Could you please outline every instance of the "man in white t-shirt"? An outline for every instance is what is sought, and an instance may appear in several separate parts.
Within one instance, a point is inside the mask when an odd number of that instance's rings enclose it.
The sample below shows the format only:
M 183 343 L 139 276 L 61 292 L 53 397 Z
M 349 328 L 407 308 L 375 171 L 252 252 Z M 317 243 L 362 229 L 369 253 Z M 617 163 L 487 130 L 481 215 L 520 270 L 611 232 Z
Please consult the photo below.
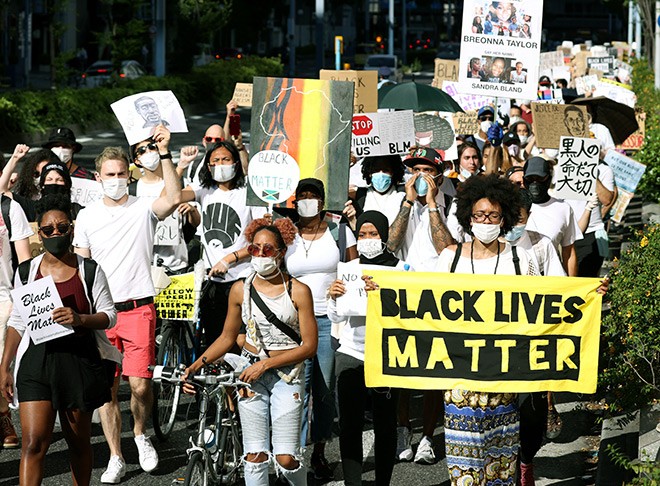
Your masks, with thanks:
M 153 398 L 148 366 L 155 364 L 155 309 L 153 303 L 155 292 L 151 277 L 151 262 L 156 224 L 174 212 L 181 201 L 181 186 L 168 150 L 170 132 L 161 124 L 155 128 L 152 140 L 157 149 L 165 183 L 163 194 L 155 200 L 137 198 L 127 194 L 129 160 L 122 148 L 108 147 L 96 159 L 97 178 L 102 185 L 104 197 L 81 211 L 78 216 L 73 244 L 77 253 L 96 260 L 106 274 L 117 312 L 117 325 L 106 332 L 111 342 L 124 353 L 122 375 L 128 379 L 131 390 L 131 409 L 134 419 L 133 431 L 139 454 L 140 466 L 148 473 L 158 466 L 158 456 L 145 432 Z M 121 419 L 117 393 L 120 378 L 116 375 L 111 401 L 100 409 L 102 424 L 111 455 L 108 467 L 100 479 L 104 483 L 118 483 L 126 471 L 120 445 Z
M 528 230 L 535 231 L 550 238 L 555 248 L 560 249 L 560 254 L 563 266 L 568 276 L 577 276 L 578 271 L 577 258 L 575 250 L 575 241 L 582 238 L 582 234 L 570 205 L 564 201 L 551 197 L 548 192 L 552 181 L 552 169 L 549 161 L 541 157 L 532 157 L 525 163 L 523 181 L 525 187 L 532 193 L 533 204 L 527 225 Z
M 2 194 L 2 205 L 9 204 L 7 213 L 3 210 L 0 216 L 0 359 L 2 359 L 6 332 L 6 327 L 12 308 L 10 293 L 13 287 L 13 279 L 14 269 L 12 263 L 12 251 L 11 246 L 13 242 L 18 262 L 29 260 L 31 255 L 28 238 L 34 234 L 20 205 L 15 201 Z M 11 421 L 11 414 L 6 401 L 0 393 L 0 448 L 10 449 L 19 447 L 18 437 Z M 5 221 L 4 214 L 9 215 L 9 221 Z

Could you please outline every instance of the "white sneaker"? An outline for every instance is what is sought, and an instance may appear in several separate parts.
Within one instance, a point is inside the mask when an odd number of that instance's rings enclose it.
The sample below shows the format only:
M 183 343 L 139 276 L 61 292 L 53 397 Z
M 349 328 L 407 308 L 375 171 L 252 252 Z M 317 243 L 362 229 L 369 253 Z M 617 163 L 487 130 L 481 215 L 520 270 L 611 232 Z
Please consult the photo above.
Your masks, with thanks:
M 148 473 L 156 469 L 158 465 L 159 461 L 158 455 L 152 444 L 150 439 L 146 435 L 135 436 L 135 442 L 138 448 L 139 460 L 140 465 L 143 470 Z
M 428 437 L 424 436 L 420 442 L 418 446 L 417 451 L 414 458 L 414 462 L 420 464 L 433 464 L 436 460 L 431 441 Z
M 412 461 L 414 456 L 411 444 L 412 440 L 412 431 L 408 428 L 404 426 L 399 426 L 401 427 L 397 427 L 397 442 L 396 459 L 408 462 Z
M 121 457 L 116 455 L 112 455 L 110 459 L 106 471 L 102 474 L 101 479 L 101 483 L 114 484 L 118 484 L 126 472 L 126 468 L 125 463 Z

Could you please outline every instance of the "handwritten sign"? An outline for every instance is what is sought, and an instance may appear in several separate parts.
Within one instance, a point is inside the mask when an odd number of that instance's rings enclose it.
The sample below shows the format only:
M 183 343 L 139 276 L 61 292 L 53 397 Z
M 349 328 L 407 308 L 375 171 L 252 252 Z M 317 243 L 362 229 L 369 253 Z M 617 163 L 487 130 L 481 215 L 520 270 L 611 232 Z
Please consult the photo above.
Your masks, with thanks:
M 236 83 L 235 90 L 232 98 L 239 106 L 244 107 L 252 107 L 252 83 Z
M 596 69 L 601 71 L 607 74 L 613 74 L 614 70 L 614 56 L 608 56 L 604 57 L 587 57 L 586 59 L 587 69 Z
M 54 282 L 51 276 L 47 276 L 21 287 L 11 291 L 12 300 L 15 307 L 18 311 L 34 344 L 38 344 L 74 333 L 72 326 L 64 326 L 57 323 L 52 319 L 52 311 L 63 306 L 62 302 Z
M 452 160 L 457 158 L 456 139 L 453 123 L 453 113 L 443 112 L 439 112 L 437 116 L 424 113 L 414 115 L 415 134 L 417 145 L 424 146 L 430 146 L 444 151 L 446 160 Z
M 436 58 L 435 61 L 434 77 L 431 85 L 438 88 L 441 88 L 444 80 L 457 82 L 459 75 L 459 61 L 440 59 Z
M 351 148 L 354 154 L 358 157 L 401 154 L 406 154 L 415 141 L 415 134 L 413 120 L 413 113 L 410 109 L 404 111 L 372 113 L 354 115 L 352 121 L 352 137 Z
M 566 105 L 532 102 L 533 124 L 533 131 L 537 140 L 537 146 L 541 148 L 559 148 L 560 144 L 560 137 L 564 136 L 571 137 L 584 138 L 588 137 L 588 120 L 586 107 L 578 105 Z
M 35 222 L 28 223 L 33 231 L 33 235 L 28 238 L 28 242 L 30 247 L 31 257 L 33 258 L 43 253 L 44 253 L 43 245 L 39 238 L 38 233 L 38 224 Z
M 561 137 L 558 158 L 558 166 L 555 170 L 555 197 L 562 199 L 587 200 L 591 198 L 596 190 L 597 166 L 598 166 L 600 149 L 598 140 L 592 139 L 566 137 Z
M 619 146 L 616 148 L 619 148 L 632 151 L 641 149 L 644 143 L 645 135 L 645 131 L 646 113 L 642 112 L 636 112 L 636 117 L 638 124 L 639 128 L 632 134 Z
M 378 83 L 378 71 L 371 70 L 367 71 L 343 70 L 338 71 L 332 70 L 321 70 L 319 74 L 319 80 L 349 81 L 355 83 L 354 98 L 354 114 L 359 113 L 367 113 L 376 112 L 378 108 L 378 93 L 377 89 Z
M 583 95 L 587 93 L 593 92 L 596 90 L 598 83 L 598 77 L 595 75 L 589 75 L 585 76 L 582 76 L 575 79 L 575 84 L 578 95 Z
M 479 132 L 480 122 L 477 116 L 477 111 L 470 111 L 463 113 L 458 112 L 453 114 L 453 121 L 456 134 L 463 135 L 469 135 Z
M 248 166 L 248 180 L 251 188 L 256 196 L 263 201 L 272 204 L 286 201 L 294 192 L 300 179 L 300 169 L 295 159 L 286 153 L 274 150 L 263 150 L 252 157 Z
M 337 298 L 337 313 L 341 316 L 366 316 L 367 306 L 367 292 L 365 289 L 365 284 L 362 279 L 363 271 L 379 270 L 380 271 L 394 271 L 397 267 L 385 267 L 378 265 L 369 265 L 359 264 L 357 260 L 349 262 L 339 262 L 337 268 L 337 277 L 344 283 L 346 290 L 345 294 Z
M 178 246 L 181 242 L 181 226 L 179 213 L 175 211 L 174 213 L 158 223 L 156 227 L 154 244 L 161 246 Z
M 613 150 L 609 150 L 605 156 L 604 160 L 610 167 L 613 170 L 617 187 L 630 193 L 634 193 L 646 169 L 646 166 Z
M 103 197 L 103 191 L 101 183 L 92 180 L 77 178 L 79 177 L 72 177 L 71 201 L 79 204 L 84 207 L 87 206 Z

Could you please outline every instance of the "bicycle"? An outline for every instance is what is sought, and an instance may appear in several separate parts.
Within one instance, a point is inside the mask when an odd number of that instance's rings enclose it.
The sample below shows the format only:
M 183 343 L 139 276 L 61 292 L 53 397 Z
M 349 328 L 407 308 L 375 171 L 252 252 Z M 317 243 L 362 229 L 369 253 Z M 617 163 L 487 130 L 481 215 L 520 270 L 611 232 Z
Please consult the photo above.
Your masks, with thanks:
M 156 356 L 156 364 L 168 368 L 172 368 L 182 364 L 190 364 L 196 360 L 202 350 L 202 330 L 198 316 L 198 304 L 199 300 L 198 279 L 195 274 L 195 307 L 193 320 L 163 320 L 161 331 L 156 340 L 158 348 Z M 153 394 L 154 398 L 152 408 L 153 425 L 155 434 L 160 441 L 166 441 L 174 428 L 175 421 L 181 394 L 181 387 L 180 383 L 153 381 Z
M 225 371 L 226 364 L 204 366 L 198 375 L 188 377 L 188 382 L 194 384 L 200 392 L 198 426 L 196 438 L 190 437 L 191 447 L 187 449 L 188 460 L 184 478 L 184 486 L 207 486 L 211 484 L 233 484 L 239 480 L 241 475 L 241 464 L 243 453 L 240 426 L 236 410 L 232 412 L 227 388 L 237 386 L 250 386 L 238 380 L 240 372 L 232 371 Z M 154 381 L 169 382 L 179 386 L 186 366 L 180 365 L 174 368 L 158 366 L 154 367 Z M 207 414 L 211 404 L 215 405 L 215 416 L 213 422 L 207 425 Z

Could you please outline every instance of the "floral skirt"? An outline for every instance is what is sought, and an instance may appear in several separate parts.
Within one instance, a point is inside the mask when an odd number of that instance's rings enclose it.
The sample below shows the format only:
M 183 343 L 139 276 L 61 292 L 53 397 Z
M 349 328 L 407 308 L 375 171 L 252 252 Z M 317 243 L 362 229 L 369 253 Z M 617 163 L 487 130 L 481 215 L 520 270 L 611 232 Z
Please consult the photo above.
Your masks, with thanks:
M 517 460 L 519 445 L 519 419 L 517 394 L 488 393 L 474 392 L 456 389 L 445 392 L 445 434 L 446 456 L 451 484 L 459 486 L 496 485 L 515 485 Z

